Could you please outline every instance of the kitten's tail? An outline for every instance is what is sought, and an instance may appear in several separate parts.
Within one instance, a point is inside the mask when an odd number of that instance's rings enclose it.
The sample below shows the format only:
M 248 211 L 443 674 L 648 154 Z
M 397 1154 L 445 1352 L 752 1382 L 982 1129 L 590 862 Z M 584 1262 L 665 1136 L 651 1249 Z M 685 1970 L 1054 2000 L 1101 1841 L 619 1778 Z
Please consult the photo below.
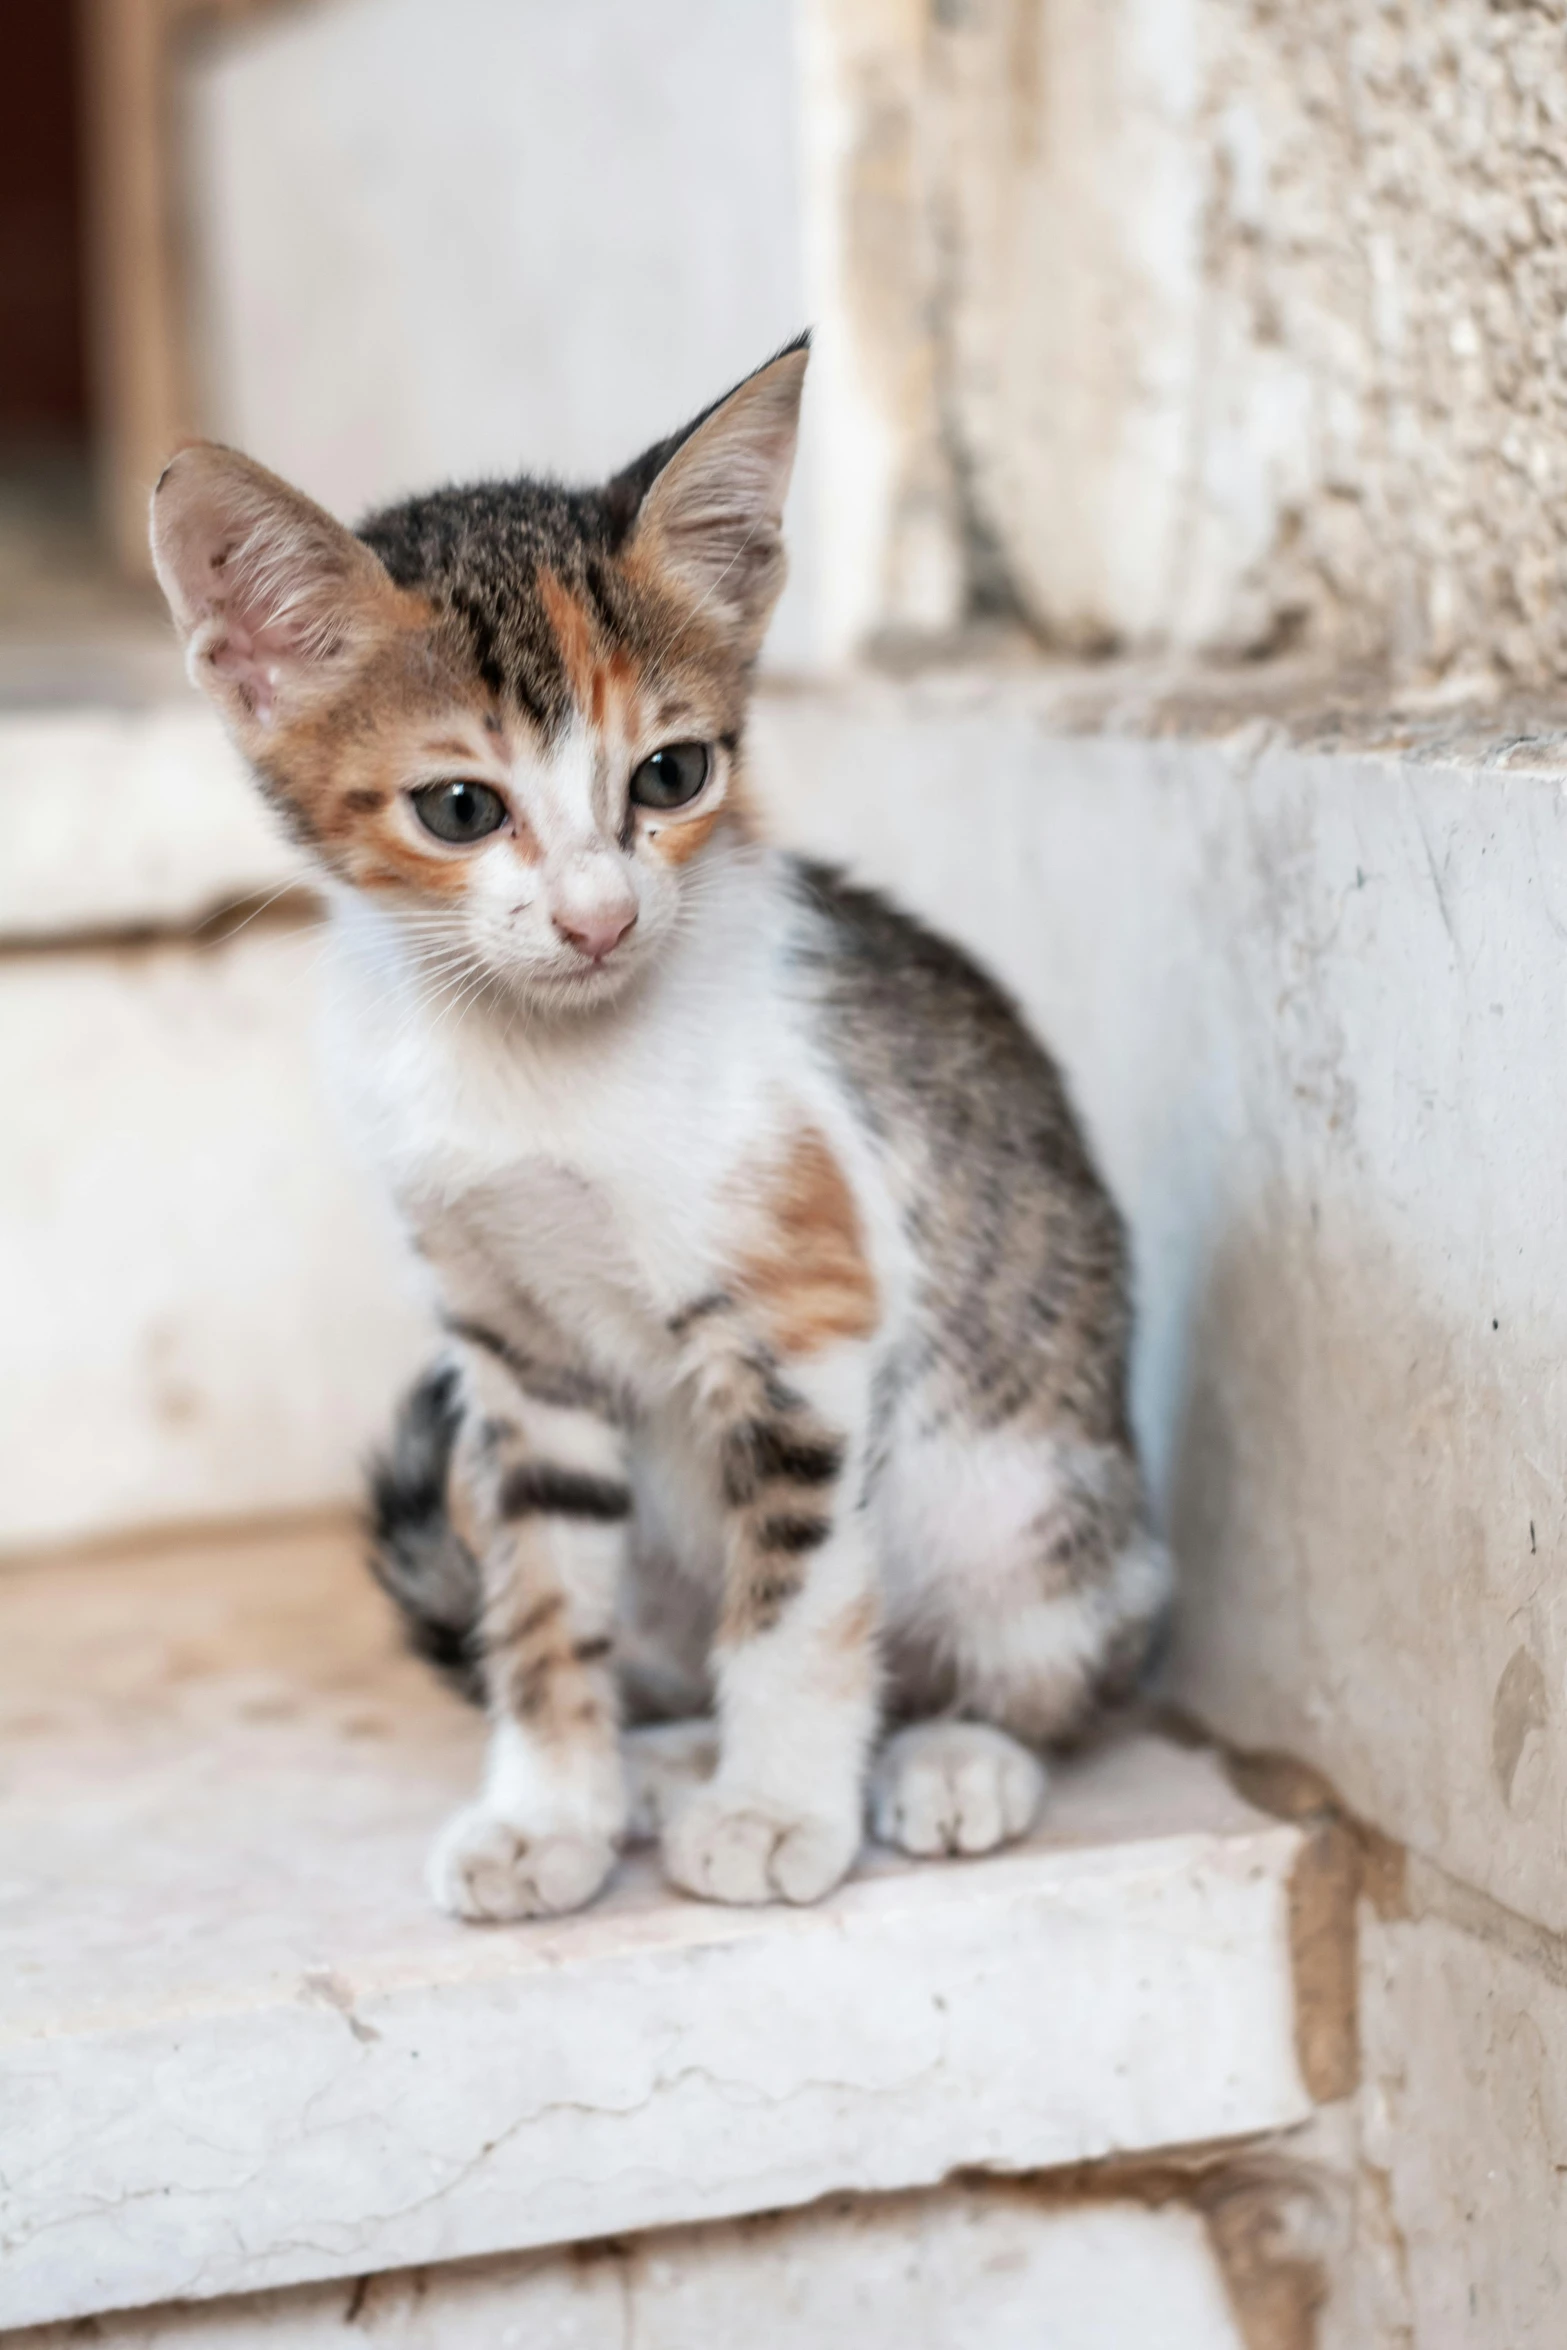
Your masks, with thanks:
M 478 1704 L 483 1696 L 476 1640 L 482 1600 L 478 1562 L 452 1525 L 448 1500 L 448 1474 L 461 1417 L 455 1370 L 439 1364 L 422 1375 L 399 1405 L 389 1448 L 372 1460 L 369 1478 L 370 1571 L 399 1611 L 410 1646 L 439 1670 L 465 1697 Z

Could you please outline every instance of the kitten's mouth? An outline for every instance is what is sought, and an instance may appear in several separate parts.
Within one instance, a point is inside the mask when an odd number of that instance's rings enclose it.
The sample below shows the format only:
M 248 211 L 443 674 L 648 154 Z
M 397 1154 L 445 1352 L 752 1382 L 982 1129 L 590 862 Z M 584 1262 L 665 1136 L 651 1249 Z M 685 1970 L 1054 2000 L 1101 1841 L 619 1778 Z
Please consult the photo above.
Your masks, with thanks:
M 583 959 L 575 968 L 564 968 L 521 978 L 518 983 L 519 992 L 541 1008 L 569 1012 L 601 1007 L 625 992 L 635 979 L 641 966 L 640 956 L 614 954 L 598 962 Z

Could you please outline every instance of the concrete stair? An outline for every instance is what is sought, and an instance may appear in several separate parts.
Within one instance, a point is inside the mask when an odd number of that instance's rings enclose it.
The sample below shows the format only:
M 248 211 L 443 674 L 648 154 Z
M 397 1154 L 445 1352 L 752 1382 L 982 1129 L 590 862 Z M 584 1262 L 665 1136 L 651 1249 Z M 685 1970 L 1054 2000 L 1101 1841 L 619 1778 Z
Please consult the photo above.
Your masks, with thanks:
M 647 1855 L 632 1856 L 600 1906 L 559 1924 L 476 1932 L 435 1916 L 420 1884 L 424 1846 L 477 1769 L 479 1723 L 400 1653 L 348 1534 L 325 1530 L 155 1544 L 136 1553 L 17 1566 L 0 1576 L 0 1749 L 7 1757 L 0 1845 L 0 2242 L 0 2328 L 452 2262 L 933 2185 L 955 2172 L 1025 2173 L 1250 2138 L 1303 2123 L 1311 2109 L 1296 2054 L 1289 1900 L 1305 1837 L 1239 1800 L 1212 1758 L 1140 1733 L 1064 1767 L 1041 1827 L 1023 1848 L 983 1863 L 918 1866 L 872 1851 L 851 1883 L 817 1910 L 735 1913 L 672 1897 Z M 1174 2213 L 1176 2297 L 1198 2311 L 1211 2259 L 1190 2209 Z M 1219 2316 L 1159 2340 L 1204 2345 L 1232 2340 Z M 1171 2259 L 1156 2227 L 1148 2286 L 1167 2292 Z

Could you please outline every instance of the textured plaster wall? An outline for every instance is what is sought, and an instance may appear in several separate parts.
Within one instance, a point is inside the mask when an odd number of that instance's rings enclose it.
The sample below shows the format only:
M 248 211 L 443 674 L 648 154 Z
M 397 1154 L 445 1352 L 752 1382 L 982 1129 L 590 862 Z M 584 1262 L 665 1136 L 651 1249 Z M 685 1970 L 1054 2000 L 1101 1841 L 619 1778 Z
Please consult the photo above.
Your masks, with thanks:
M 1183 1574 L 1167 1687 L 1236 1747 L 1306 1757 L 1374 1828 L 1411 1850 L 1364 1924 L 1356 2237 L 1319 2350 L 1520 2350 L 1559 2343 L 1567 2250 L 1567 2098 L 1560 2056 L 1567 1963 L 1567 1615 L 1560 1598 L 1567 1555 L 1562 1072 L 1567 1056 L 1561 889 L 1567 834 L 1562 737 L 1494 743 L 1492 763 L 1302 751 L 1255 721 L 1205 742 L 1062 733 L 1047 682 L 952 679 L 776 703 L 764 732 L 778 821 L 893 888 L 1000 968 L 1060 1053 L 1132 1228 L 1142 1312 L 1135 1410 Z
M 937 323 L 945 297 L 944 258 L 933 232 L 933 174 L 941 162 L 928 59 L 929 23 L 925 0 L 796 0 L 800 64 L 804 269 L 815 334 L 812 383 L 817 415 L 818 529 L 822 546 L 819 648 L 833 663 L 876 637 L 941 635 L 957 625 L 967 599 L 961 528 Z
M 1515 1931 L 1494 1933 L 1477 1917 L 1460 1924 L 1438 1915 L 1380 1918 L 1368 1908 L 1362 1920 L 1361 2029 L 1365 2062 L 1354 2261 L 1320 2350 L 1559 2350 L 1567 2285 L 1567 1998 L 1559 1950 Z
M 947 604 L 991 600 L 1004 582 L 1033 624 L 1058 641 L 1253 653 L 1299 642 L 1410 674 L 1495 671 L 1531 683 L 1567 674 L 1562 499 L 1567 446 L 1567 8 L 1470 0 L 944 0 L 928 12 L 882 0 L 805 0 L 804 21 L 828 24 L 838 57 L 836 174 L 809 183 L 848 262 L 820 286 L 825 317 L 842 289 L 892 283 L 883 255 L 896 243 L 919 301 L 851 300 L 840 330 L 863 401 L 880 414 L 884 566 L 879 610 L 862 600 L 859 634 L 942 614 L 940 596 L 910 597 L 901 549 L 913 510 L 948 516 Z M 893 182 L 872 163 L 894 151 L 905 160 Z M 947 466 L 944 493 L 931 484 L 931 447 Z
M 1255 526 L 1236 552 L 1233 618 L 1223 617 L 1215 579 L 1206 627 L 1241 642 L 1265 641 L 1295 625 L 1351 651 L 1387 649 L 1401 669 L 1494 666 L 1530 681 L 1567 671 L 1563 605 L 1563 489 L 1567 465 L 1567 15 L 1559 1 L 1500 7 L 1491 0 L 1417 0 L 1401 7 L 1342 0 L 1274 8 L 1262 0 L 1208 0 L 1201 13 L 1202 300 L 1191 492 L 1198 540 L 1225 503 L 1228 440 L 1265 476 L 1252 487 Z
M 956 680 L 774 701 L 759 736 L 779 822 L 885 884 L 998 967 L 1061 1056 L 1134 1235 L 1141 1325 L 1133 1403 L 1157 1497 L 1183 1561 L 1171 1673 L 1181 1699 L 1240 1747 L 1287 1749 L 1323 1772 L 1364 1817 L 1510 1908 L 1567 1935 L 1567 1617 L 1558 1592 L 1567 1549 L 1567 1227 L 1561 1213 L 1567 1019 L 1560 875 L 1567 852 L 1564 744 L 1526 746 L 1527 766 L 1488 773 L 1403 758 L 1309 754 L 1247 728 L 1208 744 L 1060 734 L 1046 688 Z

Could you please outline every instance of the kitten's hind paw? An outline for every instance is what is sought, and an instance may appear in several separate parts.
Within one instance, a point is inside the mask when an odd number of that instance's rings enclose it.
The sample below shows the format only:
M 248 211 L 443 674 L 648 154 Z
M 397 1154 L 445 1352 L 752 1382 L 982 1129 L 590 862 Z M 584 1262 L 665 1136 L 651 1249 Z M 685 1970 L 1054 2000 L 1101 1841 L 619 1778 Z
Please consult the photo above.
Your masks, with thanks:
M 877 1840 L 915 1856 L 984 1853 L 1024 1835 L 1036 1818 L 1047 1783 L 1045 1769 L 1036 1756 L 1006 1733 L 987 1724 L 942 1720 L 912 1725 L 890 1737 L 874 1765 L 871 1784 L 871 1828 Z
M 693 1793 L 665 1825 L 662 1857 L 672 1883 L 701 1898 L 735 1904 L 758 1904 L 778 1899 L 807 1904 L 822 1897 L 847 1874 L 857 1854 L 860 1838 L 855 1818 L 804 1817 L 710 1786 Z
M 614 1865 L 617 1851 L 609 1841 L 575 1834 L 528 1835 L 479 1802 L 456 1814 L 436 1841 L 428 1868 L 428 1886 L 439 1908 L 470 1922 L 493 1922 L 559 1914 L 582 1908 L 600 1890 Z

